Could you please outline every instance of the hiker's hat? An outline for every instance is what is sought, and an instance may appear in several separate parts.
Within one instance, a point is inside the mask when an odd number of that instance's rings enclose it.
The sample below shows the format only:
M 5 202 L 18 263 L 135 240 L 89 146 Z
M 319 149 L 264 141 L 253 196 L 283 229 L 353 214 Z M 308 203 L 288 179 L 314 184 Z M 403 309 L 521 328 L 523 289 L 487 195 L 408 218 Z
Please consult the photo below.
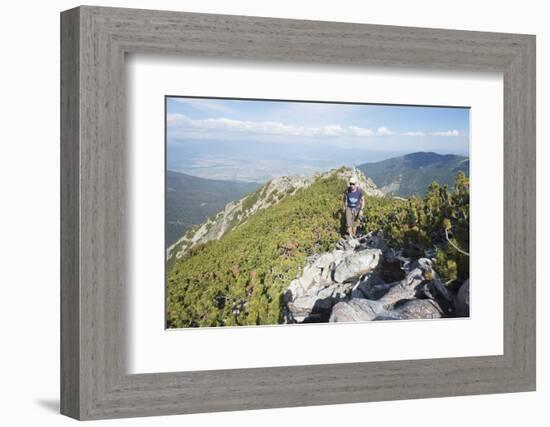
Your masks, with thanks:
M 349 180 L 349 183 L 352 184 L 356 184 L 357 182 L 357 181 L 355 177 L 351 177 Z

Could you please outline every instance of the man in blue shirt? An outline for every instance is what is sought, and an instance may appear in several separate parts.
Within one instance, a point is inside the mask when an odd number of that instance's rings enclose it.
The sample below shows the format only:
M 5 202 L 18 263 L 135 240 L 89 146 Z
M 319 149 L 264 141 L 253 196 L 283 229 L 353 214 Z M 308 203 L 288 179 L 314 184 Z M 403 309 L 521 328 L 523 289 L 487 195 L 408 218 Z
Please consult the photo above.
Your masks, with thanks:
M 362 211 L 364 207 L 365 201 L 363 191 L 358 187 L 356 178 L 352 177 L 349 182 L 349 186 L 344 193 L 344 208 L 347 230 L 348 235 L 353 238 L 355 236 L 360 216 L 362 215 Z

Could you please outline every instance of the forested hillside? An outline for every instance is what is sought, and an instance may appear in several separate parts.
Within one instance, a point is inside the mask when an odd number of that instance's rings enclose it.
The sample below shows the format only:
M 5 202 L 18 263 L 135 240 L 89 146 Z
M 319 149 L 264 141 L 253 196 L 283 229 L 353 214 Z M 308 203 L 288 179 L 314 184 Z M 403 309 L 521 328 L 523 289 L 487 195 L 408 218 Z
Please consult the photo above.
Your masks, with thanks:
M 167 274 L 167 327 L 186 327 L 275 324 L 346 319 L 346 313 L 341 304 L 358 304 L 372 314 L 364 318 L 376 320 L 384 318 L 406 318 L 397 304 L 396 292 L 389 292 L 395 299 L 387 297 L 385 306 L 379 301 L 371 302 L 380 296 L 368 288 L 359 299 L 356 290 L 360 286 L 386 286 L 387 290 L 410 287 L 412 283 L 425 287 L 432 283 L 446 299 L 447 305 L 434 300 L 430 310 L 438 303 L 436 313 L 441 316 L 457 315 L 456 290 L 469 278 L 469 183 L 464 174 L 459 172 L 452 187 L 429 184 L 424 198 L 398 199 L 373 190 L 367 197 L 364 222 L 365 239 L 341 240 L 345 228 L 342 210 L 342 195 L 350 176 L 360 174 L 357 170 L 342 168 L 319 176 L 302 188 L 295 188 L 278 202 L 252 212 L 236 227 L 227 228 L 217 238 L 193 245 L 180 258 L 171 260 Z M 424 274 L 419 282 L 402 278 L 417 271 Z M 296 278 L 301 278 L 300 290 L 310 294 L 296 294 Z M 411 301 L 420 294 L 417 288 L 408 294 Z M 397 286 L 401 279 L 408 280 L 406 286 Z M 361 256 L 368 256 L 368 263 L 363 263 Z M 372 283 L 373 273 L 380 279 Z M 419 271 L 410 266 L 422 266 Z M 299 311 L 293 311 L 300 301 Z M 367 185 L 362 175 L 360 182 Z M 407 314 L 413 310 L 409 304 Z
M 370 177 L 384 193 L 405 197 L 414 196 L 424 196 L 427 189 L 431 182 L 435 181 L 442 185 L 452 186 L 457 173 L 461 171 L 468 177 L 469 171 L 469 157 L 452 154 L 440 154 L 432 152 L 415 152 L 403 156 L 390 158 L 382 161 L 362 164 L 356 167 L 366 175 Z
M 172 244 L 188 230 L 193 226 L 203 223 L 207 218 L 221 210 L 227 203 L 255 190 L 260 185 L 256 183 L 239 181 L 229 181 L 206 179 L 168 170 L 166 176 L 166 242 L 167 246 Z

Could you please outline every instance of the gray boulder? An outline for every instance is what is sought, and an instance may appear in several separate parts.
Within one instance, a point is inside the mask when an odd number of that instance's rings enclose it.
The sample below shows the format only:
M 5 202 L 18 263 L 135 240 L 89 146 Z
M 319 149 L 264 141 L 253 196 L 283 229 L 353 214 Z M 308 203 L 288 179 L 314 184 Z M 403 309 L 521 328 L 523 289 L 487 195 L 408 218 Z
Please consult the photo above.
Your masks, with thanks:
M 332 306 L 332 302 L 330 299 L 320 300 L 314 296 L 303 296 L 287 304 L 288 309 L 292 320 L 292 322 L 303 323 L 305 320 L 310 318 L 315 307 L 316 311 L 320 314 L 321 312 L 330 310 Z
M 378 300 L 387 308 L 391 307 L 398 302 L 402 300 L 412 299 L 416 297 L 419 287 L 421 287 L 425 280 L 422 270 L 419 268 L 413 268 L 406 276 L 403 280 L 389 285 L 390 289 Z
M 335 282 L 341 283 L 357 277 L 373 270 L 378 266 L 383 252 L 379 249 L 366 249 L 357 252 L 353 252 L 344 256 L 342 261 L 336 265 L 333 271 L 333 278 Z
M 327 269 L 342 255 L 343 251 L 339 251 L 338 250 L 331 252 L 327 252 L 321 255 L 315 260 L 313 264 L 316 268 L 323 269 Z
M 429 258 L 411 259 L 402 257 L 400 251 L 367 247 L 372 236 L 366 236 L 358 239 L 342 239 L 336 250 L 319 255 L 311 255 L 299 276 L 291 282 L 284 296 L 283 316 L 285 323 L 329 322 L 350 322 L 357 321 L 440 318 L 444 316 L 442 305 L 448 309 L 454 305 L 454 300 L 460 300 L 457 304 L 465 307 L 461 312 L 468 312 L 469 290 L 468 283 L 464 284 L 459 293 L 461 297 L 455 297 L 438 278 Z
M 412 299 L 401 302 L 394 307 L 394 311 L 397 311 L 401 319 L 430 319 L 441 318 L 444 312 L 436 301 L 429 299 Z
M 307 291 L 309 289 L 313 287 L 319 287 L 320 278 L 319 269 L 312 265 L 307 265 L 304 269 L 301 276 L 297 279 L 298 283 L 294 286 L 298 286 Z
M 361 243 L 360 239 L 354 238 L 342 238 L 336 245 L 337 249 L 348 251 L 348 250 L 352 250 L 359 246 Z
M 312 281 L 310 285 L 306 287 L 301 286 L 301 279 L 297 279 L 292 282 L 285 295 L 286 306 L 288 311 L 288 323 L 298 322 L 299 323 L 311 321 L 327 321 L 329 317 L 332 306 L 347 297 L 351 291 L 353 284 L 340 284 L 326 281 L 321 278 L 319 281 Z
M 378 273 L 373 271 L 374 272 L 367 273 L 354 287 L 351 293 L 351 298 L 363 298 L 375 300 L 379 299 L 391 286 L 391 285 L 385 283 L 382 279 Z
M 350 299 L 352 300 L 340 302 L 334 305 L 329 321 L 332 322 L 344 322 L 367 321 L 374 320 L 383 310 L 379 302 L 365 299 Z
M 456 313 L 457 317 L 469 317 L 470 313 L 469 303 L 470 299 L 469 280 L 468 278 L 461 286 L 457 294 L 456 303 Z

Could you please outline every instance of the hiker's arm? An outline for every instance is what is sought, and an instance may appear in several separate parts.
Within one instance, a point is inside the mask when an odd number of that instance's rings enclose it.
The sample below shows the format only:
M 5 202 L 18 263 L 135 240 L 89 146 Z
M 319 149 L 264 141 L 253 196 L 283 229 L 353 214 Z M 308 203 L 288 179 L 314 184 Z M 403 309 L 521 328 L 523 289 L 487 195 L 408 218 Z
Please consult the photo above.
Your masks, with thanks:
M 363 210 L 365 205 L 365 199 L 364 194 L 361 195 L 360 206 L 360 212 L 362 213 Z

